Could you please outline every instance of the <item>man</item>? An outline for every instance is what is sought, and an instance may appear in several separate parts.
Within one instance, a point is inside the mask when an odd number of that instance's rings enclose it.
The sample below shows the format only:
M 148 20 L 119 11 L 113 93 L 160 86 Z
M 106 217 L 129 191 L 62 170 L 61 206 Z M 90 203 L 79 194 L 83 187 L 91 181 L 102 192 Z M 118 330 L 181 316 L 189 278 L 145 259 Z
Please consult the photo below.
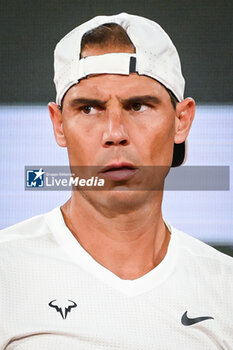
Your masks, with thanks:
M 119 15 L 97 17 L 76 28 L 59 42 L 55 51 L 55 82 L 57 90 L 57 102 L 48 104 L 57 143 L 62 147 L 67 147 L 71 167 L 89 167 L 105 179 L 109 187 L 107 191 L 96 191 L 74 190 L 68 202 L 46 214 L 38 216 L 4 230 L 1 235 L 1 248 L 0 350 L 104 349 L 183 349 L 187 350 L 220 349 L 233 349 L 232 304 L 230 298 L 232 294 L 232 259 L 178 230 L 163 220 L 161 209 L 164 181 L 170 166 L 178 166 L 184 162 L 186 149 L 185 144 L 194 116 L 195 104 L 192 98 L 183 99 L 184 85 L 178 54 L 170 39 L 158 24 L 144 18 L 123 13 Z M 149 174 L 146 180 L 140 175 L 148 167 L 154 169 L 155 180 Z M 148 190 L 148 178 L 149 184 L 160 185 L 156 190 Z

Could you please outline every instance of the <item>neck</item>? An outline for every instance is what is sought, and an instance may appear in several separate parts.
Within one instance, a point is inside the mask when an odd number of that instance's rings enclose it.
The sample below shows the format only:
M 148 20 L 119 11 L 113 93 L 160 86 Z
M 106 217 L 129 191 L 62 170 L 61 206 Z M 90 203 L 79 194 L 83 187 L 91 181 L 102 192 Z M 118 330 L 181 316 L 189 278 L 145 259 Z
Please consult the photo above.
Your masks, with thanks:
M 106 210 L 98 210 L 99 207 L 94 205 L 76 191 L 72 195 L 71 199 L 66 203 L 61 208 L 65 222 L 72 233 L 87 252 L 98 262 L 118 276 L 123 279 L 135 279 L 142 276 L 157 266 L 162 261 L 166 254 L 170 238 L 170 233 L 163 220 L 161 211 L 162 191 L 150 195 L 150 200 L 144 201 L 144 204 L 131 210 L 120 212 L 114 211 L 110 209 Z

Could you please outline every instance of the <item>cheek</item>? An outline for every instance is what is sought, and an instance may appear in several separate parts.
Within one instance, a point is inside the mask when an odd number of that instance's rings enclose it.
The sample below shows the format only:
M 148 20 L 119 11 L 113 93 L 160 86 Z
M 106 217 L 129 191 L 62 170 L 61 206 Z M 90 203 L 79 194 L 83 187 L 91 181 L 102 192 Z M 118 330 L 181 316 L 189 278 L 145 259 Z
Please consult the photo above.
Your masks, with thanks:
M 70 160 L 73 163 L 75 160 L 77 164 L 84 163 L 91 159 L 91 155 L 95 154 L 94 150 L 96 150 L 96 134 L 97 136 L 96 129 L 91 125 L 86 125 L 74 118 L 70 118 L 69 120 L 64 123 L 63 129 L 66 140 L 67 147 Z
M 146 160 L 149 161 L 160 160 L 158 159 L 164 160 L 170 162 L 171 154 L 173 153 L 173 149 L 175 129 L 175 120 L 174 113 L 170 113 L 165 118 L 163 114 L 160 118 L 151 119 L 149 124 L 147 123 L 143 123 L 140 128 L 137 139 L 135 140 L 140 154 L 147 158 Z

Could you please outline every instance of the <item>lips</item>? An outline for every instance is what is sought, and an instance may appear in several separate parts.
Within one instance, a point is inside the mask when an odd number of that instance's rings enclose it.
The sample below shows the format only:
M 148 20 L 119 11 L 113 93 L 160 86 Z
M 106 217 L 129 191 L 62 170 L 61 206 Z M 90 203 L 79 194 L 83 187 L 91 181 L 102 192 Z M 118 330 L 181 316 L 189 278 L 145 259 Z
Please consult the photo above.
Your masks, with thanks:
M 101 172 L 102 175 L 107 178 L 116 181 L 121 181 L 130 179 L 137 171 L 138 168 L 137 168 L 130 163 L 123 162 L 121 163 L 113 163 L 103 168 Z

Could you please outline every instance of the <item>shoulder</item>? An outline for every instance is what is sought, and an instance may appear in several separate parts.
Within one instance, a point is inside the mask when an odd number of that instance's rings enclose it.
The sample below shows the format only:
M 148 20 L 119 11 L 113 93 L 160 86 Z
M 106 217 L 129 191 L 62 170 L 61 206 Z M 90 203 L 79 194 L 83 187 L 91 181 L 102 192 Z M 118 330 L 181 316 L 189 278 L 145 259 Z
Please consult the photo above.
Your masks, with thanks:
M 49 233 L 50 231 L 46 221 L 46 217 L 48 213 L 44 214 L 38 215 L 18 223 L 1 230 L 0 231 L 0 249 L 4 246 L 12 244 L 15 242 L 23 241 L 28 240 L 32 240 L 43 236 Z M 58 210 L 58 208 L 56 208 L 52 211 Z
M 220 275 L 230 274 L 232 279 L 233 273 L 233 258 L 219 251 L 207 244 L 195 238 L 180 230 L 175 228 L 171 225 L 172 234 L 174 234 L 177 247 L 179 249 L 183 262 L 191 264 L 193 266 L 195 265 L 201 273 L 209 272 L 214 273 Z

